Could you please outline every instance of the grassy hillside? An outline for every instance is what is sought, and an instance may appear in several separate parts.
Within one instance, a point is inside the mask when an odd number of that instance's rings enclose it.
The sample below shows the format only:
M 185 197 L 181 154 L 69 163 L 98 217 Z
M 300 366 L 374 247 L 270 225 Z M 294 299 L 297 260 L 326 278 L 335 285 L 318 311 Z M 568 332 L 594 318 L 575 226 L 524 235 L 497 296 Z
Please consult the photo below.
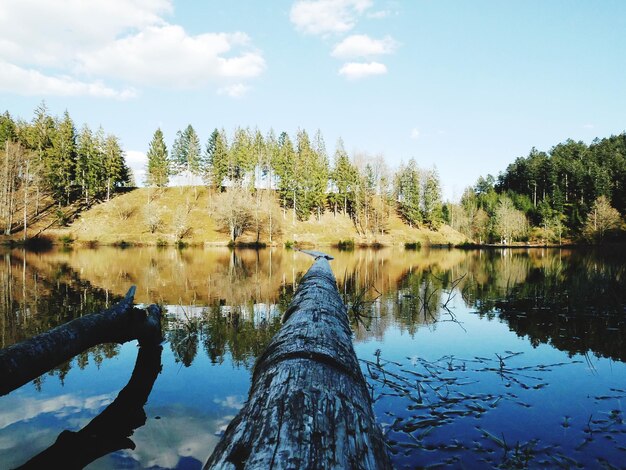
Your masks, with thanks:
M 173 244 L 180 240 L 184 243 L 226 245 L 230 239 L 227 232 L 221 231 L 212 217 L 213 201 L 205 187 L 175 187 L 158 190 L 147 188 L 140 188 L 117 196 L 110 201 L 97 205 L 84 212 L 68 227 L 49 227 L 44 233 L 54 240 L 66 237 L 80 243 L 95 242 L 106 245 L 123 243 L 152 245 L 161 244 Z M 402 244 L 409 242 L 419 242 L 424 245 L 435 244 L 456 244 L 465 241 L 465 237 L 446 225 L 438 231 L 410 228 L 395 214 L 390 217 L 387 233 L 381 236 L 363 236 L 358 233 L 349 217 L 338 214 L 336 218 L 331 212 L 324 213 L 320 221 L 313 217 L 307 222 L 294 221 L 290 210 L 284 214 L 276 207 L 281 234 L 274 237 L 274 243 L 281 244 L 288 241 L 300 244 L 327 245 L 334 244 L 342 240 L 352 240 L 356 244 L 380 243 L 385 245 Z M 246 233 L 237 240 L 242 243 L 255 242 L 255 233 Z M 268 242 L 266 234 L 261 234 L 261 242 Z

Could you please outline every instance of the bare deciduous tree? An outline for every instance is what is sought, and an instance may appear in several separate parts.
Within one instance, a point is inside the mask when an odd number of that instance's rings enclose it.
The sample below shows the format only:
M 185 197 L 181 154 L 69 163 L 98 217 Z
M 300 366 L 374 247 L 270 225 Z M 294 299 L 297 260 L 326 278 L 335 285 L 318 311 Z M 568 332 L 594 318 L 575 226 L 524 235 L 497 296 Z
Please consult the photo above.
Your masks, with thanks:
M 217 196 L 214 200 L 214 206 L 213 211 L 215 219 L 219 227 L 223 230 L 227 230 L 230 236 L 231 243 L 235 243 L 238 237 L 246 231 L 254 226 L 254 214 L 255 200 L 247 189 L 239 186 L 233 186 Z
M 608 232 L 618 228 L 621 219 L 618 211 L 612 207 L 608 199 L 604 196 L 600 196 L 595 201 L 591 210 L 588 215 L 583 229 L 583 233 L 586 238 L 590 240 L 600 240 L 604 239 Z

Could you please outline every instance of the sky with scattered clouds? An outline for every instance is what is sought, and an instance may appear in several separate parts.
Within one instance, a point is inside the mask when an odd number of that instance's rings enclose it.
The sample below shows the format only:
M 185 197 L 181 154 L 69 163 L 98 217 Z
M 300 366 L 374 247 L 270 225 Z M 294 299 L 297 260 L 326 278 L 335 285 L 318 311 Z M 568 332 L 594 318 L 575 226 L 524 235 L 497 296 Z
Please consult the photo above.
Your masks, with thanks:
M 437 166 L 447 198 L 455 198 L 480 175 L 502 171 L 516 157 L 526 155 L 532 146 L 545 150 L 568 138 L 585 141 L 626 131 L 626 1 L 556 0 L 475 1 L 455 0 L 281 0 L 263 3 L 256 0 L 62 0 L 3 0 L 0 4 L 0 110 L 30 120 L 34 108 L 44 99 L 53 115 L 68 109 L 79 127 L 85 122 L 94 128 L 100 126 L 120 137 L 133 168 L 141 175 L 148 143 L 157 127 L 162 127 L 170 147 L 177 131 L 192 123 L 204 143 L 215 126 L 231 132 L 237 125 L 295 133 L 298 128 L 323 131 L 329 151 L 340 136 L 349 151 L 384 155 L 391 168 L 412 157 L 423 167 Z

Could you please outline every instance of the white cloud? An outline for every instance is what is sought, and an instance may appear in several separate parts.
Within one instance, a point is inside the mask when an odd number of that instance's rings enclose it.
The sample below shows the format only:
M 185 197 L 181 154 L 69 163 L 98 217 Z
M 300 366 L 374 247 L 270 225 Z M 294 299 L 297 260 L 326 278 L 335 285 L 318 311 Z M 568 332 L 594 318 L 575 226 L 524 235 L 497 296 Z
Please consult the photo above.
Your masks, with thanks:
M 373 0 L 298 0 L 292 6 L 290 13 L 290 19 L 297 29 L 306 34 L 321 35 L 325 35 L 335 33 L 344 33 L 352 29 L 355 25 L 358 18 L 362 14 L 373 5 Z
M 252 46 L 250 39 L 245 33 L 205 33 L 191 36 L 181 26 L 167 23 L 165 16 L 173 11 L 172 0 L 65 0 L 61 2 L 37 0 L 3 0 L 0 4 L 0 68 L 0 90 L 28 94 L 87 95 L 111 98 L 129 98 L 136 94 L 129 84 L 170 88 L 193 88 L 209 86 L 226 87 L 260 75 L 265 70 L 265 62 L 261 53 Z M 113 86 L 103 80 L 118 84 Z
M 595 128 L 595 125 L 591 123 L 587 123 L 582 126 L 585 130 L 586 129 L 590 130 Z
M 194 88 L 206 85 L 212 81 L 218 81 L 226 79 L 243 79 L 257 77 L 265 69 L 265 61 L 259 52 L 247 51 L 231 57 L 223 56 L 239 46 L 246 46 L 249 42 L 248 36 L 243 33 L 207 33 L 195 36 L 188 36 L 182 27 L 175 25 L 152 26 L 135 35 L 117 40 L 96 51 L 79 55 L 83 70 L 88 73 L 120 79 L 133 83 L 180 88 Z
M 417 140 L 419 139 L 421 134 L 419 130 L 416 128 L 412 128 L 410 134 L 410 138 L 413 140 Z
M 335 46 L 331 54 L 334 57 L 345 59 L 364 57 L 370 57 L 380 55 L 391 54 L 397 49 L 398 43 L 390 36 L 386 36 L 381 39 L 374 39 L 366 35 L 356 34 L 347 37 Z
M 66 75 L 58 76 L 50 76 L 33 69 L 26 69 L 0 60 L 0 90 L 26 95 L 39 95 L 44 94 L 65 96 L 86 95 L 98 97 L 121 99 L 127 99 L 136 96 L 136 91 L 130 88 L 119 90 L 104 85 L 101 81 L 87 82 L 81 81 Z
M 375 75 L 383 75 L 387 73 L 387 68 L 384 64 L 376 62 L 363 63 L 359 62 L 350 62 L 344 64 L 339 71 L 339 74 L 342 75 L 348 79 L 353 80 Z

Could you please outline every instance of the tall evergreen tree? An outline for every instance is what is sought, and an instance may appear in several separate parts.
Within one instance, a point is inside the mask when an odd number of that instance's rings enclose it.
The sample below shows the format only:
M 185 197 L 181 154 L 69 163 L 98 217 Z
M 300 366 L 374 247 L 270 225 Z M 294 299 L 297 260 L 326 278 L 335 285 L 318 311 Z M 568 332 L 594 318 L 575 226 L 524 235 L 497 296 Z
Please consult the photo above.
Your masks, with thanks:
M 224 130 L 218 130 L 217 128 L 211 133 L 206 146 L 204 155 L 203 172 L 203 177 L 206 183 L 211 185 L 215 188 L 220 188 L 224 183 L 224 179 L 228 176 L 229 162 L 229 154 L 228 141 Z
M 421 209 L 422 195 L 421 172 L 414 159 L 410 159 L 406 166 L 402 165 L 396 174 L 395 187 L 396 199 L 398 203 L 399 212 L 410 226 L 418 226 L 423 222 Z
M 201 145 L 197 134 L 192 126 L 188 125 L 183 131 L 178 131 L 176 138 L 172 147 L 171 158 L 173 166 L 173 170 L 175 174 L 185 174 L 190 178 L 194 176 L 200 176 L 201 159 Z
M 52 136 L 54 132 L 54 120 L 49 114 L 46 104 L 43 101 L 35 110 L 35 115 L 31 125 L 27 129 L 28 140 L 29 148 L 34 152 L 34 158 L 30 159 L 29 171 L 30 175 L 29 179 L 34 183 L 35 189 L 35 213 L 38 214 L 42 189 L 44 189 L 45 182 L 49 180 L 48 176 L 51 172 L 51 164 L 48 153 L 52 145 Z
M 65 111 L 62 120 L 56 122 L 56 132 L 53 133 L 52 140 L 52 145 L 48 152 L 49 160 L 47 179 L 47 185 L 51 188 L 54 197 L 60 205 L 62 203 L 69 204 L 75 184 L 76 158 L 76 130 L 72 119 L 67 111 Z
M 334 165 L 331 177 L 333 183 L 334 191 L 336 191 L 336 204 L 342 211 L 344 215 L 348 212 L 349 204 L 353 200 L 354 190 L 357 180 L 357 171 L 350 161 L 347 153 L 344 148 L 343 142 L 340 137 L 337 142 L 334 158 Z
M 149 146 L 147 154 L 146 184 L 149 186 L 166 187 L 169 182 L 169 178 L 171 170 L 167 147 L 164 140 L 163 133 L 159 127 L 155 132 Z
M 102 162 L 99 139 L 95 137 L 89 127 L 85 124 L 81 130 L 77 138 L 76 173 L 80 188 L 82 197 L 84 197 L 86 204 L 90 204 L 98 190 L 98 185 L 101 174 L 101 164 Z
M 313 145 L 313 152 L 312 171 L 310 178 L 311 208 L 317 212 L 318 221 L 327 204 L 327 198 L 329 174 L 329 161 L 323 137 L 319 129 L 314 136 Z
M 289 136 L 286 132 L 282 132 L 279 137 L 278 142 L 278 149 L 275 167 L 278 178 L 278 191 L 283 209 L 283 215 L 285 215 L 285 210 L 290 206 L 294 211 L 294 219 L 295 217 L 296 193 L 297 189 L 296 184 L 297 165 L 295 152 L 293 144 Z
M 124 153 L 122 149 L 118 138 L 113 135 L 107 135 L 104 141 L 102 151 L 104 175 L 104 183 L 106 187 L 106 201 L 110 200 L 111 192 L 116 188 L 127 182 L 128 175 L 128 171 L 125 166 Z
M 431 228 L 438 228 L 443 222 L 442 202 L 441 185 L 437 171 L 433 167 L 433 169 L 424 173 L 423 192 L 423 221 L 428 224 Z
M 238 128 L 235 131 L 231 147 L 229 153 L 228 178 L 231 183 L 239 186 L 243 184 L 244 179 L 248 173 L 254 170 L 256 159 L 254 154 L 253 139 L 250 134 L 250 129 Z

